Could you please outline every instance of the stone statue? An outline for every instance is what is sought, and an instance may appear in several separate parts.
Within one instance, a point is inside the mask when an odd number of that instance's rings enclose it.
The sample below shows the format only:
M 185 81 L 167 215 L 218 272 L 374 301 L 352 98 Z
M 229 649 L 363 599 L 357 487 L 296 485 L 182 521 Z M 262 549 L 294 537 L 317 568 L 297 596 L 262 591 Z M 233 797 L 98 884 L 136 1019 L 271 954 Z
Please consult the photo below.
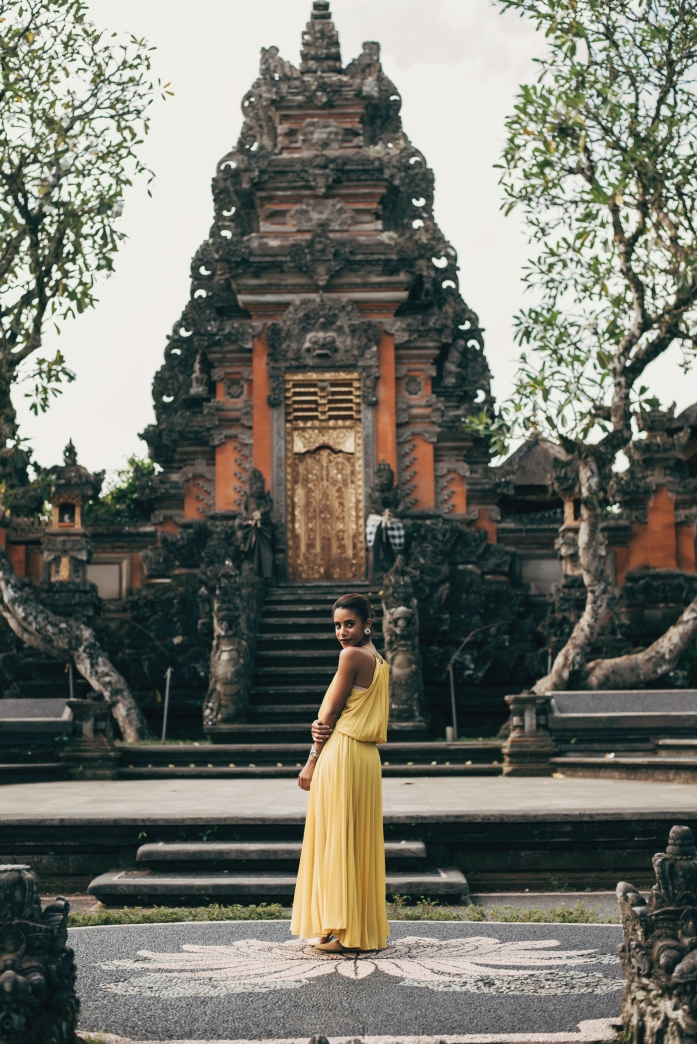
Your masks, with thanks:
M 619 950 L 622 969 L 627 981 L 622 1000 L 623 1040 L 630 1044 L 684 1044 L 697 1040 L 697 855 L 691 830 L 684 826 L 675 826 L 671 829 L 666 853 L 658 853 L 653 858 L 656 881 L 646 900 L 630 883 L 619 882 L 617 892 L 623 930 L 623 942 Z
M 0 871 L 0 1037 L 2 1044 L 75 1044 L 79 1005 L 75 990 L 76 971 L 73 950 L 66 945 L 69 903 L 60 897 L 42 909 L 36 877 L 28 865 L 2 865 Z
M 273 509 L 273 500 L 265 488 L 265 480 L 261 470 L 254 468 L 250 475 L 249 490 L 244 499 L 243 508 L 243 515 L 240 521 L 241 536 L 245 555 L 253 564 L 254 569 L 258 576 L 269 578 L 273 575 L 273 543 L 274 531 L 271 516 Z
M 375 481 L 368 498 L 370 512 L 366 524 L 366 543 L 368 551 L 368 580 L 378 582 L 386 571 L 393 567 L 397 553 L 403 549 L 405 536 L 403 523 L 396 517 L 403 507 L 403 501 L 399 490 L 395 484 L 395 475 L 390 465 L 383 460 L 377 465 Z
M 419 622 L 417 602 L 413 592 L 411 578 L 403 556 L 399 554 L 393 567 L 384 577 L 382 597 L 383 611 L 383 627 L 385 656 L 390 668 L 390 718 L 394 721 L 423 721 L 424 698 L 419 645 Z

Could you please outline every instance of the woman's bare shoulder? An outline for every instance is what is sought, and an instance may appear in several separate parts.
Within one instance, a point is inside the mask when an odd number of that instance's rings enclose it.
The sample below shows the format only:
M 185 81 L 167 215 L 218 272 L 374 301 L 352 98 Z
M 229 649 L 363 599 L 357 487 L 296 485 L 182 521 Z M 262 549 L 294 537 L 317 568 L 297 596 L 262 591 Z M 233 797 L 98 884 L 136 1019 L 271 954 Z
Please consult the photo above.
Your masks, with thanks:
M 354 665 L 357 666 L 363 663 L 367 651 L 356 647 L 350 647 L 352 646 L 340 650 L 339 660 L 340 664 L 345 664 L 350 667 Z

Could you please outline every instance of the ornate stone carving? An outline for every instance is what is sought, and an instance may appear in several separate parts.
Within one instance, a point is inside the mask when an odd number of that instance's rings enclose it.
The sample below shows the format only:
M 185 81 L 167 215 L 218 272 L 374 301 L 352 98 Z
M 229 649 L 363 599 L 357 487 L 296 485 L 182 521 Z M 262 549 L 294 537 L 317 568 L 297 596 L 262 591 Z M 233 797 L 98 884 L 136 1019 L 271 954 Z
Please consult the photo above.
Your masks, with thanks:
M 281 322 L 270 323 L 267 329 L 269 386 L 270 390 L 269 401 L 272 406 L 279 406 L 283 400 L 283 379 L 286 371 L 329 369 L 357 369 L 362 376 L 363 400 L 367 405 L 375 405 L 375 383 L 379 375 L 379 365 L 377 352 L 380 330 L 376 323 L 362 319 L 355 305 L 345 300 L 331 302 L 318 298 L 290 306 Z
M 344 135 L 343 128 L 334 120 L 310 118 L 305 121 L 300 132 L 300 140 L 305 150 L 313 151 L 337 150 L 341 148 Z
M 419 622 L 417 602 L 414 596 L 410 575 L 404 557 L 400 554 L 392 568 L 384 575 L 382 596 L 385 655 L 390 668 L 390 719 L 397 722 L 412 721 L 424 722 L 423 684 L 419 646 Z
M 318 199 L 297 205 L 291 212 L 291 217 L 294 227 L 300 231 L 314 231 L 320 228 L 332 231 L 347 231 L 353 223 L 353 214 L 351 209 L 339 201 L 333 200 Z
M 622 1003 L 623 1039 L 634 1044 L 686 1044 L 697 1039 L 697 855 L 691 830 L 685 826 L 674 826 L 670 832 L 667 850 L 652 857 L 656 880 L 646 900 L 630 883 L 619 882 L 617 892 L 623 931 L 623 941 L 619 950 L 622 969 L 627 980 Z
M 375 480 L 369 495 L 368 506 L 370 511 L 381 515 L 387 510 L 396 515 L 402 511 L 404 506 L 399 489 L 396 485 L 395 475 L 391 466 L 386 461 L 380 461 L 375 470 Z
M 61 897 L 41 908 L 36 875 L 25 865 L 0 865 L 0 1039 L 3 1044 L 75 1044 L 79 1002 L 75 990 L 76 972 L 73 951 L 66 945 L 69 903 Z

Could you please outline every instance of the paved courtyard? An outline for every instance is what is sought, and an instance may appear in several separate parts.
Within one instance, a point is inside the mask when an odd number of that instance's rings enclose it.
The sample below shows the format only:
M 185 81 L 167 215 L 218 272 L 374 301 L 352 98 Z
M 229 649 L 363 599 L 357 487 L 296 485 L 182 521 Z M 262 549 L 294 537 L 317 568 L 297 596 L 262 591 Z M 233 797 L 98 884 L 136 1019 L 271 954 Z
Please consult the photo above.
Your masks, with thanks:
M 304 817 L 308 797 L 292 779 L 175 779 L 137 781 L 90 781 L 19 784 L 0 787 L 0 823 L 16 820 L 79 820 L 160 821 L 162 817 L 211 823 L 232 817 L 279 816 Z M 452 778 L 384 779 L 383 784 L 385 816 L 416 815 L 439 816 L 464 814 L 485 817 L 523 813 L 530 816 L 675 813 L 686 817 L 697 814 L 697 787 L 691 785 L 622 780 L 486 777 L 470 779 Z
M 414 923 L 394 923 L 387 950 L 358 957 L 322 954 L 290 936 L 288 922 L 219 922 L 72 929 L 69 941 L 77 953 L 82 1032 L 113 1034 L 132 1041 L 307 1041 L 314 1033 L 342 1039 L 362 1038 L 368 1044 L 456 1042 L 482 1044 L 526 1042 L 601 1041 L 611 1038 L 610 1020 L 618 1016 L 623 982 L 617 956 L 621 928 L 607 925 Z

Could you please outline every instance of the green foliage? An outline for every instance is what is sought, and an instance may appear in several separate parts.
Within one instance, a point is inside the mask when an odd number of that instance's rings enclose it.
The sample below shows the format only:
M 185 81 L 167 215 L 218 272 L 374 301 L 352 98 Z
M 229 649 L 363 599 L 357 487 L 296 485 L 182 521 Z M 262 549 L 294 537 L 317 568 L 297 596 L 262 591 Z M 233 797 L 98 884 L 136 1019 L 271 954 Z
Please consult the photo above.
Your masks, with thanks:
M 148 126 L 147 110 L 159 88 L 149 80 L 151 50 L 143 40 L 110 38 L 93 26 L 84 0 L 0 0 L 0 407 L 10 412 L 9 387 L 20 364 L 41 346 L 43 323 L 51 317 L 59 333 L 61 321 L 95 305 L 95 275 L 112 272 L 115 252 L 125 235 L 117 227 L 125 190 L 137 175 L 153 176 L 137 156 Z M 52 360 L 40 359 L 26 379 L 33 381 L 32 410 L 45 410 L 62 382 L 74 378 L 59 351 Z
M 387 904 L 388 920 L 412 920 L 494 922 L 529 923 L 608 923 L 619 918 L 600 917 L 595 910 L 586 906 L 579 900 L 572 906 L 562 904 L 546 909 L 535 907 L 527 909 L 515 906 L 497 906 L 473 905 L 454 908 L 432 900 L 421 899 L 413 906 L 406 905 L 409 897 L 395 895 L 391 904 Z
M 516 340 L 523 349 L 514 393 L 493 425 L 486 415 L 469 421 L 470 429 L 490 432 L 500 453 L 510 437 L 540 432 L 579 456 L 591 445 L 609 464 L 632 437 L 633 416 L 658 404 L 641 380 L 647 366 L 677 341 L 685 371 L 694 362 L 697 337 L 697 121 L 694 98 L 697 54 L 697 0 L 498 0 L 502 6 L 532 18 L 548 40 L 537 82 L 522 86 L 507 125 L 507 140 L 501 164 L 506 213 L 518 207 L 525 216 L 531 242 L 539 249 L 523 276 L 536 301 L 516 317 Z
M 215 904 L 209 906 L 193 908 L 182 908 L 156 907 L 149 909 L 131 908 L 115 909 L 103 908 L 94 912 L 80 911 L 69 914 L 69 927 L 90 927 L 104 925 L 121 925 L 184 922 L 252 920 L 269 920 L 288 919 L 289 913 L 279 904 L 264 904 L 243 906 L 238 904 L 227 906 Z
M 88 505 L 85 517 L 87 521 L 94 524 L 130 521 L 145 521 L 149 519 L 152 508 L 148 496 L 148 480 L 156 473 L 156 466 L 151 460 L 138 458 L 134 455 L 128 458 L 127 467 L 117 471 L 115 482 L 99 500 Z

